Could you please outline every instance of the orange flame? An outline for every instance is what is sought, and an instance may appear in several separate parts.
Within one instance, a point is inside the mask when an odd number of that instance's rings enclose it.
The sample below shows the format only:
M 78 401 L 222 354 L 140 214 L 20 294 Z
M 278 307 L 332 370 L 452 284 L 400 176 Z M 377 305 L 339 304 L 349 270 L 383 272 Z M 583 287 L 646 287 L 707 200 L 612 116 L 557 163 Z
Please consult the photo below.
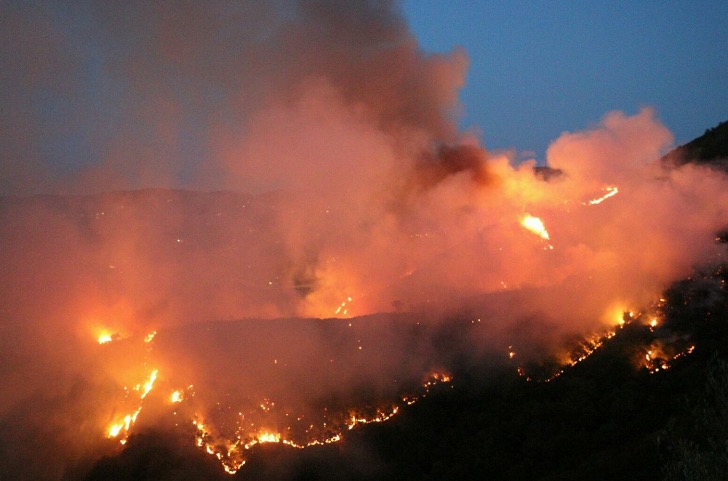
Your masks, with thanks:
M 527 214 L 521 220 L 521 224 L 524 228 L 533 233 L 539 236 L 545 240 L 551 240 L 548 231 L 547 231 L 543 222 L 540 218 Z
M 399 412 L 400 406 L 396 402 L 384 407 L 376 408 L 373 412 L 365 413 L 352 409 L 345 420 L 323 424 L 324 430 L 316 434 L 306 429 L 309 438 L 305 440 L 297 440 L 282 432 L 263 430 L 248 431 L 239 426 L 235 437 L 230 439 L 215 433 L 195 415 L 192 424 L 196 427 L 195 442 L 196 446 L 216 458 L 228 474 L 235 474 L 245 463 L 245 453 L 256 445 L 266 443 L 280 443 L 297 449 L 339 442 L 343 437 L 343 431 L 353 429 L 359 425 L 373 423 L 381 423 L 387 421 Z M 429 388 L 439 383 L 449 383 L 452 379 L 449 374 L 436 372 L 429 375 L 423 385 L 424 391 L 422 398 L 429 392 Z M 419 398 L 408 396 L 403 396 L 402 401 L 407 404 L 413 404 Z M 266 399 L 260 404 L 267 407 L 266 411 L 273 408 L 276 404 Z M 315 427 L 311 423 L 310 430 Z
M 111 335 L 107 333 L 103 333 L 98 336 L 97 340 L 99 344 L 105 344 L 111 342 L 113 339 Z
M 178 403 L 182 401 L 183 399 L 183 392 L 180 390 L 174 390 L 170 396 L 170 402 L 174 403 Z
M 590 200 L 585 204 L 592 205 L 597 205 L 614 196 L 619 193 L 619 188 L 615 186 L 611 186 L 605 188 L 606 193 L 600 197 Z

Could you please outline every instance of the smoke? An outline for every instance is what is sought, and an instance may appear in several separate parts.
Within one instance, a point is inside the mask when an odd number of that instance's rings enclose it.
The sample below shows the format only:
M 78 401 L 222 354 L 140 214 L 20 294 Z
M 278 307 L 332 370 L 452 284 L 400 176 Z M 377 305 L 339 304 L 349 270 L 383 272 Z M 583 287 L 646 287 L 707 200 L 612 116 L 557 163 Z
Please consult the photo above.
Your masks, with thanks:
M 254 3 L 210 2 L 204 3 L 110 5 L 106 2 L 25 4 L 4 6 L 3 29 L 10 36 L 3 49 L 2 104 L 6 113 L 0 145 L 5 193 L 62 191 L 91 192 L 164 186 L 212 189 L 231 188 L 257 192 L 280 188 L 330 188 L 335 179 L 368 174 L 373 156 L 382 163 L 434 139 L 451 140 L 457 133 L 452 119 L 458 110 L 457 91 L 464 81 L 465 57 L 461 51 L 446 56 L 423 54 L 391 1 L 349 2 L 286 2 L 267 1 Z
M 0 192 L 1 327 L 0 458 L 13 477 L 59 479 L 69 462 L 96 454 L 108 426 L 137 394 L 118 400 L 118 388 L 142 382 L 154 362 L 167 389 L 195 383 L 199 408 L 208 412 L 221 396 L 230 396 L 230 410 L 273 394 L 291 406 L 322 405 L 368 389 L 382 396 L 397 396 L 400 388 L 448 362 L 436 340 L 443 319 L 471 316 L 489 323 L 454 350 L 475 351 L 510 345 L 514 338 L 550 339 L 612 323 L 623 310 L 651 303 L 670 282 L 719 257 L 714 233 L 728 224 L 726 175 L 694 164 L 668 168 L 658 160 L 672 146 L 672 135 L 649 108 L 632 115 L 614 112 L 581 133 L 564 133 L 548 148 L 546 175 L 532 161 L 515 163 L 516 153 L 488 153 L 474 135 L 457 131 L 458 91 L 465 79 L 466 54 L 431 55 L 421 52 L 393 2 L 271 2 L 3 4 L 0 28 L 9 37 L 0 48 L 3 70 L 0 76 Z M 416 313 L 379 322 L 367 317 L 335 329 L 267 320 L 284 317 L 348 317 L 395 311 Z M 533 234 L 520 223 L 526 215 L 540 218 L 547 233 Z M 263 319 L 224 329 L 201 321 Z M 156 351 L 139 340 L 155 329 L 160 332 Z M 119 338 L 106 347 L 95 342 L 102 330 Z

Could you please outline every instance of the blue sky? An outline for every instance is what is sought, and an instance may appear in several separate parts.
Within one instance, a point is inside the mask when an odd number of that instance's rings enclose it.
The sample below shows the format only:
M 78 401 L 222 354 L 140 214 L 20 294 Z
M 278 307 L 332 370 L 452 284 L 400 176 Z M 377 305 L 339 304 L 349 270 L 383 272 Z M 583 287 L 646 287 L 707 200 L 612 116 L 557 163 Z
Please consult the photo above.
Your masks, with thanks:
M 708 128 L 728 119 L 728 1 L 518 1 L 406 0 L 403 5 L 405 17 L 423 49 L 429 52 L 446 52 L 460 45 L 466 50 L 470 60 L 467 83 L 460 96 L 465 110 L 461 126 L 478 128 L 486 147 L 533 151 L 540 161 L 548 145 L 562 132 L 581 130 L 596 122 L 608 111 L 617 110 L 633 113 L 643 106 L 654 106 L 658 116 L 673 133 L 677 144 L 684 143 L 700 135 Z
M 44 192 L 68 185 L 115 189 L 157 185 L 218 187 L 227 177 L 226 166 L 250 161 L 229 159 L 253 114 L 272 100 L 293 95 L 303 78 L 326 78 L 389 120 L 411 121 L 436 136 L 444 135 L 442 110 L 450 106 L 452 87 L 460 81 L 461 67 L 456 61 L 445 76 L 436 79 L 435 64 L 417 53 L 446 53 L 461 47 L 470 56 L 466 84 L 460 92 L 463 113 L 459 127 L 477 131 L 487 149 L 516 149 L 520 159 L 534 157 L 543 163 L 548 145 L 566 131 L 583 131 L 615 109 L 631 115 L 649 105 L 681 145 L 728 118 L 728 1 L 527 1 L 403 0 L 399 3 L 281 1 L 203 2 L 79 2 L 58 0 L 43 2 L 0 2 L 0 66 L 0 193 Z M 368 44 L 379 47 L 376 65 L 390 67 L 366 68 Z M 411 30 L 418 40 L 420 52 L 408 53 Z M 398 16 L 400 5 L 409 31 Z M 411 62 L 396 63 L 399 54 Z

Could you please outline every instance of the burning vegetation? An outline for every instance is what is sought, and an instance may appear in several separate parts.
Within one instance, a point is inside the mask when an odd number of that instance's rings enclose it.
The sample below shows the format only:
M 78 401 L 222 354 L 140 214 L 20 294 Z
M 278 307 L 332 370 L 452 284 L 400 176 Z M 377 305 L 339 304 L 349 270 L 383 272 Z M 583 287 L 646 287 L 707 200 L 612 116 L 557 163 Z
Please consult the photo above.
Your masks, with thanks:
M 240 421 L 254 419 L 223 409 L 193 416 L 199 396 L 192 387 L 184 391 L 186 400 L 174 406 L 174 418 L 188 435 L 188 442 L 229 472 L 238 471 L 241 478 L 286 479 L 304 472 L 315 472 L 327 479 L 371 479 L 394 478 L 407 474 L 415 478 L 451 479 L 455 475 L 482 475 L 497 479 L 521 479 L 574 472 L 589 477 L 598 469 L 598 480 L 629 473 L 637 479 L 649 479 L 678 470 L 680 465 L 713 456 L 708 444 L 692 440 L 693 398 L 696 408 L 702 406 L 704 385 L 710 398 L 724 396 L 719 381 L 703 369 L 713 355 L 726 356 L 726 309 L 725 269 L 721 267 L 672 286 L 652 306 L 623 312 L 603 334 L 576 339 L 566 359 L 555 349 L 556 365 L 541 357 L 541 364 L 521 361 L 529 357 L 527 345 L 510 344 L 500 363 L 494 358 L 479 367 L 473 364 L 455 371 L 452 384 L 448 375 L 426 379 L 420 389 L 442 386 L 412 405 L 415 393 L 367 409 L 327 410 L 317 428 L 306 416 L 298 421 L 309 441 L 305 446 L 294 439 L 295 420 L 290 430 L 276 428 L 273 421 L 285 406 L 270 397 L 249 408 L 260 413 L 253 427 Z M 365 476 L 354 460 L 359 449 L 376 450 L 380 460 Z M 467 337 L 478 334 L 484 322 L 450 321 L 456 332 L 469 329 Z M 105 465 L 120 457 L 99 462 L 87 479 L 101 481 Z M 721 415 L 708 405 L 699 415 L 702 423 Z M 531 381 L 517 374 L 515 367 L 531 370 Z M 263 449 L 275 444 L 289 450 L 289 454 Z M 563 371 L 553 377 L 544 368 L 557 365 Z M 130 443 L 145 443 L 144 436 L 130 438 Z M 711 469 L 722 461 L 716 458 L 705 469 Z M 365 424 L 378 424 L 387 421 L 374 431 Z M 134 465 L 116 465 L 122 471 Z M 161 332 L 157 341 L 162 342 L 166 336 Z M 479 458 L 483 453 L 498 454 Z
M 116 346 L 108 346 L 103 333 L 98 340 L 102 351 L 114 347 L 128 360 L 142 353 L 132 371 L 148 373 L 135 384 L 122 386 L 116 401 L 103 409 L 113 414 L 104 435 L 124 446 L 136 429 L 137 422 L 151 412 L 147 425 L 160 416 L 170 417 L 176 426 L 192 424 L 194 445 L 215 458 L 227 474 L 233 474 L 245 465 L 248 454 L 257 445 L 274 443 L 297 449 L 340 442 L 348 432 L 363 425 L 388 421 L 402 409 L 426 397 L 435 386 L 452 381 L 450 374 L 431 372 L 418 384 L 412 372 L 394 371 L 390 363 L 380 363 L 378 376 L 383 378 L 374 394 L 368 393 L 376 385 L 365 382 L 359 395 L 351 397 L 348 392 L 351 386 L 343 386 L 339 400 L 329 388 L 315 388 L 315 398 L 309 399 L 278 389 L 282 384 L 297 382 L 306 371 L 328 369 L 328 375 L 311 377 L 311 382 L 340 384 L 344 380 L 326 364 L 341 364 L 346 368 L 363 362 L 370 366 L 377 364 L 370 358 L 382 355 L 378 346 L 368 347 L 371 342 L 385 346 L 393 341 L 392 334 L 385 331 L 394 329 L 398 337 L 409 335 L 413 345 L 429 341 L 419 323 L 403 318 L 344 322 L 340 319 L 318 321 L 326 336 L 336 335 L 337 343 L 328 345 L 325 359 L 308 359 L 304 370 L 297 369 L 296 358 L 311 355 L 305 349 L 297 351 L 276 338 L 303 335 L 311 321 L 261 321 L 269 324 L 270 338 L 253 340 L 263 350 L 247 354 L 245 350 L 233 356 L 232 362 L 255 371 L 266 371 L 261 362 L 268 364 L 270 381 L 263 383 L 258 375 L 249 379 L 240 374 L 231 380 L 236 386 L 213 387 L 219 378 L 210 374 L 225 361 L 215 358 L 216 353 L 207 349 L 220 347 L 219 341 L 210 342 L 224 332 L 226 338 L 244 336 L 257 322 L 210 324 L 201 329 L 192 327 L 157 335 L 157 330 L 145 335 L 130 336 L 122 341 L 115 335 Z M 405 330 L 392 323 L 412 324 Z M 207 363 L 193 357 L 207 358 L 210 368 L 203 367 Z M 379 332 L 369 329 L 379 324 Z M 192 357 L 179 357 L 181 351 Z M 177 354 L 170 358 L 170 350 Z M 362 353 L 362 344 L 368 348 Z M 195 365 L 190 371 L 189 362 Z
M 88 426 L 84 444 L 74 448 L 73 459 L 85 459 L 106 438 L 124 452 L 135 437 L 164 418 L 229 473 L 238 472 L 264 444 L 298 448 L 337 445 L 369 424 L 395 424 L 405 411 L 419 409 L 436 372 L 453 372 L 455 384 L 469 376 L 462 366 L 505 364 L 515 376 L 536 385 L 553 384 L 630 338 L 629 364 L 659 379 L 700 349 L 699 342 L 669 320 L 673 306 L 697 301 L 713 306 L 725 281 L 714 275 L 692 279 L 689 300 L 670 302 L 669 292 L 660 299 L 661 288 L 700 257 L 715 265 L 724 258 L 710 230 L 724 220 L 720 202 L 707 205 L 708 221 L 677 200 L 705 170 L 656 170 L 671 181 L 624 178 L 594 180 L 575 166 L 562 165 L 564 174 L 544 181 L 527 166 L 513 168 L 502 160 L 488 158 L 489 179 L 501 179 L 500 184 L 470 184 L 472 178 L 455 173 L 438 187 L 418 192 L 422 205 L 406 197 L 352 216 L 345 204 L 298 204 L 298 197 L 153 191 L 127 192 L 100 196 L 15 199 L 3 205 L 2 234 L 11 248 L 0 253 L 10 271 L 22 282 L 26 266 L 40 286 L 65 285 L 65 290 L 46 296 L 45 291 L 12 284 L 4 285 L 7 315 L 29 319 L 27 343 L 52 346 L 39 366 L 55 366 L 59 338 L 73 350 L 69 372 L 83 372 L 95 405 L 83 414 Z M 659 192 L 674 200 L 690 231 L 668 221 L 651 200 Z M 609 119 L 604 128 L 630 138 L 631 121 L 662 131 L 648 112 L 635 119 Z M 38 223 L 61 232 L 51 243 L 17 241 L 38 238 Z M 632 217 L 634 203 L 646 201 L 656 213 L 651 219 Z M 677 229 L 688 236 L 668 249 L 665 236 Z M 714 194 L 724 181 L 718 173 L 703 190 Z M 11 406 L 30 395 L 20 390 L 7 394 Z M 307 313 L 330 320 L 284 318 Z M 473 198 L 452 197 L 465 185 Z M 395 311 L 384 318 L 360 315 L 379 311 Z M 488 356 L 510 345 L 498 362 Z M 53 259 L 54 269 L 31 259 Z M 697 242 L 695 251 L 684 248 L 688 242 Z M 26 300 L 24 292 L 42 293 Z M 84 264 L 64 259 L 91 259 Z
M 232 392 L 217 392 L 211 399 L 226 399 L 225 404 L 218 402 L 212 406 L 204 400 L 206 394 L 191 384 L 185 389 L 172 389 L 176 373 L 172 371 L 162 376 L 165 394 L 158 396 L 157 403 L 163 403 L 177 426 L 192 425 L 190 440 L 200 450 L 218 461 L 225 472 L 235 474 L 245 466 L 256 446 L 273 444 L 300 449 L 337 443 L 348 437 L 348 432 L 360 426 L 388 421 L 405 409 L 416 409 L 415 403 L 426 398 L 432 388 L 452 381 L 452 375 L 433 372 L 418 386 L 414 384 L 402 394 L 403 381 L 398 386 L 399 394 L 389 400 L 359 397 L 356 406 L 332 400 L 312 409 L 309 401 L 295 410 L 289 399 L 238 397 Z M 554 357 L 528 361 L 524 365 L 514 344 L 509 345 L 503 367 L 516 365 L 515 373 L 531 385 L 551 384 L 565 376 L 569 379 L 583 375 L 584 370 L 591 370 L 592 358 L 621 358 L 630 364 L 634 374 L 663 375 L 695 352 L 698 344 L 706 341 L 692 327 L 687 331 L 679 305 L 701 311 L 693 314 L 710 323 L 710 313 L 726 302 L 725 269 L 720 265 L 710 274 L 703 274 L 685 286 L 676 285 L 651 305 L 641 310 L 615 310 L 612 327 L 594 335 L 579 337 L 564 344 L 563 351 L 552 350 Z M 143 337 L 147 357 L 143 363 L 153 362 L 154 343 L 161 342 L 160 349 L 177 349 L 174 344 L 191 337 L 197 347 L 206 345 L 205 336 L 232 338 L 235 332 L 247 332 L 252 323 L 243 323 L 237 326 L 225 323 L 208 325 L 202 328 L 169 333 L 175 340 L 165 342 L 165 334 Z M 376 325 L 377 321 L 331 319 L 319 322 L 328 337 L 338 331 L 339 346 L 329 346 L 328 363 L 352 364 L 343 354 L 361 355 L 358 329 L 366 323 Z M 144 381 L 130 389 L 124 388 L 126 401 L 130 397 L 138 403 L 132 412 L 110 426 L 108 436 L 125 444 L 142 409 L 142 403 L 155 387 L 160 372 L 155 368 Z M 394 324 L 411 323 L 414 330 L 410 330 L 411 342 L 437 336 L 412 319 L 396 318 L 379 325 L 391 329 Z M 292 356 L 276 351 L 282 347 L 272 343 L 263 349 L 276 367 L 285 367 Z M 483 326 L 480 318 L 471 322 L 456 323 L 456 329 L 467 331 L 466 337 L 477 336 Z M 292 324 L 282 321 L 272 332 L 282 329 L 290 332 Z M 377 342 L 388 343 L 386 334 Z M 397 338 L 401 340 L 405 331 L 398 331 Z M 249 358 L 244 364 L 256 366 Z M 443 399 L 444 392 L 439 390 L 437 396 Z M 197 378 L 203 386 L 206 380 Z M 287 375 L 300 375 L 294 371 Z M 347 334 L 352 340 L 346 343 Z

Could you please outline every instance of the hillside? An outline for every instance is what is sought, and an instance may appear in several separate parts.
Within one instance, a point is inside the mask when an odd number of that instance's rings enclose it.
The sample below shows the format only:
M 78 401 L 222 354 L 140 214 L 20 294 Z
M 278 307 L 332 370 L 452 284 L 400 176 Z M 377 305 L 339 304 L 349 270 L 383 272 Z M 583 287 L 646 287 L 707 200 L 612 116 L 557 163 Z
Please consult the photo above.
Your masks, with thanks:
M 505 479 L 527 480 L 584 479 L 685 479 L 681 472 L 695 473 L 700 480 L 728 471 L 722 445 L 728 437 L 728 415 L 719 408 L 728 402 L 728 353 L 725 246 L 713 242 L 719 221 L 694 237 L 684 209 L 699 205 L 720 215 L 719 190 L 704 189 L 702 203 L 682 203 L 681 228 L 657 237 L 644 235 L 635 193 L 607 187 L 605 196 L 567 206 L 570 223 L 559 223 L 557 214 L 543 215 L 557 248 L 522 228 L 513 212 L 501 222 L 535 259 L 550 259 L 560 269 L 566 252 L 584 242 L 583 230 L 592 229 L 597 241 L 623 231 L 634 248 L 627 264 L 641 264 L 646 250 L 673 242 L 683 250 L 710 253 L 689 258 L 709 263 L 660 294 L 639 280 L 625 288 L 598 276 L 577 277 L 545 287 L 529 284 L 480 292 L 455 302 L 457 310 L 436 310 L 429 301 L 464 295 L 462 288 L 414 296 L 423 303 L 393 302 L 365 317 L 357 312 L 377 289 L 406 291 L 450 275 L 459 260 L 479 278 L 501 257 L 509 265 L 519 260 L 518 251 L 491 250 L 478 270 L 470 266 L 472 247 L 488 247 L 481 230 L 459 255 L 441 256 L 402 277 L 383 276 L 367 290 L 335 291 L 333 298 L 320 297 L 327 285 L 326 269 L 342 261 L 337 250 L 324 250 L 320 239 L 339 240 L 347 209 L 323 204 L 308 209 L 283 193 L 253 196 L 236 193 L 150 190 L 89 195 L 0 198 L 0 240 L 5 279 L 0 313 L 5 319 L 0 344 L 7 389 L 0 407 L 0 479 L 130 480 L 187 479 Z M 666 158 L 684 162 L 689 149 L 695 161 L 720 166 L 722 124 Z M 449 237 L 413 225 L 404 231 L 407 248 L 450 246 Z M 531 182 L 560 189 L 568 176 L 542 167 Z M 596 306 L 602 293 L 620 305 L 597 323 L 604 310 L 583 311 L 574 305 Z M 674 174 L 698 174 L 702 182 L 723 185 L 719 173 L 706 169 L 675 169 Z M 367 262 L 397 260 L 388 247 L 377 244 Z M 337 243 L 359 261 L 360 239 L 355 235 Z M 661 266 L 673 266 L 669 253 L 656 248 L 650 257 Z M 651 293 L 639 302 L 623 302 L 621 296 L 642 288 Z M 609 222 L 621 213 L 636 221 L 624 230 Z M 294 306 L 318 306 L 322 309 L 309 316 L 292 310 Z M 508 312 L 531 301 L 539 301 L 507 322 Z M 675 212 L 667 209 L 660 222 L 671 221 Z M 697 184 L 688 184 L 682 194 L 690 194 Z M 720 232 L 717 241 L 727 243 L 728 234 Z M 527 266 L 516 262 L 516 275 Z
M 703 135 L 685 144 L 678 147 L 664 157 L 663 161 L 676 165 L 681 165 L 690 162 L 710 165 L 720 169 L 728 171 L 728 121 L 724 121 L 715 127 L 706 130 Z
M 728 418 L 723 408 L 713 400 L 728 398 L 728 268 L 724 265 L 711 272 L 676 283 L 666 294 L 663 325 L 654 330 L 636 318 L 593 354 L 552 380 L 528 380 L 498 361 L 455 371 L 453 386 L 444 385 L 388 422 L 349 432 L 341 443 L 302 451 L 273 444 L 254 451 L 246 466 L 233 477 L 242 480 L 327 479 L 365 480 L 394 479 L 623 480 L 685 479 L 677 476 L 684 465 L 698 462 L 708 474 L 692 479 L 718 479 L 709 475 L 722 472 L 728 462 L 719 446 L 728 436 Z M 201 473 L 211 460 L 201 453 L 180 457 L 178 439 L 152 430 L 130 438 L 129 447 L 118 457 L 101 459 L 85 480 L 165 479 L 182 468 L 189 473 Z M 634 364 L 652 344 L 675 338 L 689 339 L 695 350 L 670 362 L 668 369 L 653 373 L 648 368 Z M 154 473 L 145 478 L 138 477 L 140 472 Z
M 300 450 L 279 444 L 263 445 L 252 450 L 246 465 L 232 477 L 243 480 L 325 479 L 329 480 L 434 479 L 549 480 L 676 480 L 680 479 L 717 480 L 728 470 L 728 458 L 723 447 L 728 437 L 728 327 L 728 266 L 721 264 L 671 285 L 658 305 L 625 317 L 625 325 L 599 347 L 577 339 L 564 340 L 564 346 L 571 346 L 571 360 L 584 359 L 569 367 L 549 355 L 523 364 L 504 362 L 500 352 L 476 362 L 454 363 L 452 384 L 437 385 L 429 395 L 385 423 L 368 425 L 350 432 L 339 443 Z M 154 479 L 231 479 L 213 466 L 216 460 L 180 441 L 191 436 L 189 431 L 149 427 L 133 436 L 120 455 L 100 459 L 91 466 L 81 467 L 66 478 L 92 481 Z M 693 161 L 723 167 L 727 150 L 728 123 L 723 123 L 662 159 L 666 161 Z M 443 352 L 465 348 L 463 342 L 472 332 L 469 319 L 452 319 L 438 338 L 446 342 Z M 659 315 L 659 325 L 650 321 L 655 312 Z

